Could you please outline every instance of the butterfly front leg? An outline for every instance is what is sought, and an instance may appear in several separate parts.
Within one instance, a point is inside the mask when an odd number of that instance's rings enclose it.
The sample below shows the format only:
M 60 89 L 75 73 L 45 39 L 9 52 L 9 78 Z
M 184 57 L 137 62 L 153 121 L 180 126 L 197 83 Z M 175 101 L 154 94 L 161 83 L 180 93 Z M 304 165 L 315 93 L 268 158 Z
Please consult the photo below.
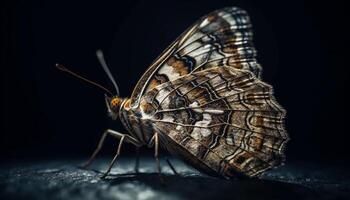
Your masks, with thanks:
M 115 137 L 118 139 L 120 139 L 118 146 L 117 151 L 107 170 L 102 177 L 106 177 L 110 171 L 120 153 L 122 145 L 124 141 L 135 145 L 137 147 L 141 145 L 141 143 L 135 138 L 127 134 L 120 133 L 116 131 L 109 129 L 107 129 L 103 134 L 95 150 L 89 159 L 82 167 L 84 168 L 88 167 L 92 163 L 96 156 L 99 152 L 103 146 L 105 140 L 107 135 L 110 135 Z

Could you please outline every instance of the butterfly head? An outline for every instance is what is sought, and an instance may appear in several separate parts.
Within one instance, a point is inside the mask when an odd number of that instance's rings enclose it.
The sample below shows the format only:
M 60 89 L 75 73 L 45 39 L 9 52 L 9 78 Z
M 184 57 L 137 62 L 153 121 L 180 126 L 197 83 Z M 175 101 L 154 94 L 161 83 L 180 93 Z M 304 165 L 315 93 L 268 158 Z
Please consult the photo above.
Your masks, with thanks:
M 71 71 L 64 66 L 56 63 L 56 67 L 60 70 L 68 73 L 74 76 L 75 77 L 80 79 L 108 93 L 112 97 L 105 95 L 105 100 L 108 111 L 109 116 L 114 120 L 118 118 L 120 108 L 123 103 L 125 99 L 119 97 L 119 88 L 115 80 L 106 63 L 102 52 L 101 50 L 97 50 L 96 54 L 98 59 L 99 60 L 102 67 L 111 81 L 116 91 L 115 90 L 116 94 L 115 96 L 111 91 L 99 84 L 80 75 L 72 71 Z
M 106 95 L 105 96 L 105 100 L 107 108 L 108 115 L 114 120 L 118 118 L 119 113 L 121 105 L 122 105 L 123 99 L 121 97 L 117 96 L 110 97 Z

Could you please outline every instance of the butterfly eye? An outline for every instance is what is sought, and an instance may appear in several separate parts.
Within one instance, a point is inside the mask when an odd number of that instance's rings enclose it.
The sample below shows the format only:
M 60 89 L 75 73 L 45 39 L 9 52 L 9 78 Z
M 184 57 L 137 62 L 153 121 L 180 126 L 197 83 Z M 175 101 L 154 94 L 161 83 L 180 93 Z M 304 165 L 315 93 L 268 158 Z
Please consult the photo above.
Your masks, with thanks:
M 114 107 L 119 105 L 121 100 L 119 99 L 121 98 L 115 97 L 117 98 L 113 98 L 111 101 L 111 103 L 110 103 L 112 107 Z

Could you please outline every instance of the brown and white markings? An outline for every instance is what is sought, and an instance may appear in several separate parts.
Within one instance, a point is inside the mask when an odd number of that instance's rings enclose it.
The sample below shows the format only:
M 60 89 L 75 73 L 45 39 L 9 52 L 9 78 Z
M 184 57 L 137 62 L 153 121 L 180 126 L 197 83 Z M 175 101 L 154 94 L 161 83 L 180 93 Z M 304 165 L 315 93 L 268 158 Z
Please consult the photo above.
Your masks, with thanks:
M 256 51 L 253 46 L 251 25 L 248 15 L 244 10 L 234 7 L 229 7 L 212 12 L 199 20 L 170 45 L 154 62 L 143 75 L 137 84 L 130 98 L 120 98 L 118 88 L 102 58 L 102 65 L 116 87 L 117 96 L 106 96 L 106 103 L 110 116 L 114 119 L 119 118 L 129 133 L 124 134 L 111 130 L 106 130 L 101 139 L 97 148 L 85 166 L 89 165 L 101 148 L 105 137 L 109 134 L 120 139 L 118 150 L 105 175 L 109 172 L 120 152 L 123 143 L 128 142 L 138 147 L 146 145 L 155 147 L 155 155 L 159 173 L 160 169 L 158 156 L 159 145 L 178 156 L 188 163 L 202 172 L 213 175 L 229 178 L 242 174 L 251 177 L 257 176 L 268 169 L 280 165 L 283 161 L 285 144 L 289 139 L 284 126 L 284 120 L 286 112 L 276 101 L 273 95 L 272 87 L 260 80 L 262 70 L 256 59 Z

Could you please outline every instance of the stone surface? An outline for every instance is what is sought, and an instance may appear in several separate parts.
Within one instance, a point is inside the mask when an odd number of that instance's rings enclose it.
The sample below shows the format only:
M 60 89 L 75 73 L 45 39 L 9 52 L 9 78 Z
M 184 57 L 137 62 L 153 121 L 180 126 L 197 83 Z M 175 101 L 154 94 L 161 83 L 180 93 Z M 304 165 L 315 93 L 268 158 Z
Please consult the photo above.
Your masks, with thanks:
M 109 159 L 97 159 L 88 171 L 77 167 L 84 160 L 68 160 L 25 162 L 17 162 L 2 164 L 0 168 L 0 199 L 63 199 L 84 200 L 97 199 L 101 200 L 108 199 L 134 200 L 163 199 L 267 199 L 350 199 L 350 177 L 345 168 L 311 164 L 297 163 L 287 164 L 277 169 L 267 172 L 262 179 L 247 179 L 230 181 L 203 175 L 187 166 L 180 161 L 174 159 L 170 159 L 180 175 L 174 175 L 164 160 L 162 160 L 162 167 L 164 183 L 161 182 L 155 170 L 155 162 L 150 158 L 142 158 L 140 165 L 140 171 L 137 175 L 134 171 L 134 160 L 126 159 L 121 159 L 113 169 L 110 176 L 105 179 L 100 179 L 101 173 L 106 169 Z

